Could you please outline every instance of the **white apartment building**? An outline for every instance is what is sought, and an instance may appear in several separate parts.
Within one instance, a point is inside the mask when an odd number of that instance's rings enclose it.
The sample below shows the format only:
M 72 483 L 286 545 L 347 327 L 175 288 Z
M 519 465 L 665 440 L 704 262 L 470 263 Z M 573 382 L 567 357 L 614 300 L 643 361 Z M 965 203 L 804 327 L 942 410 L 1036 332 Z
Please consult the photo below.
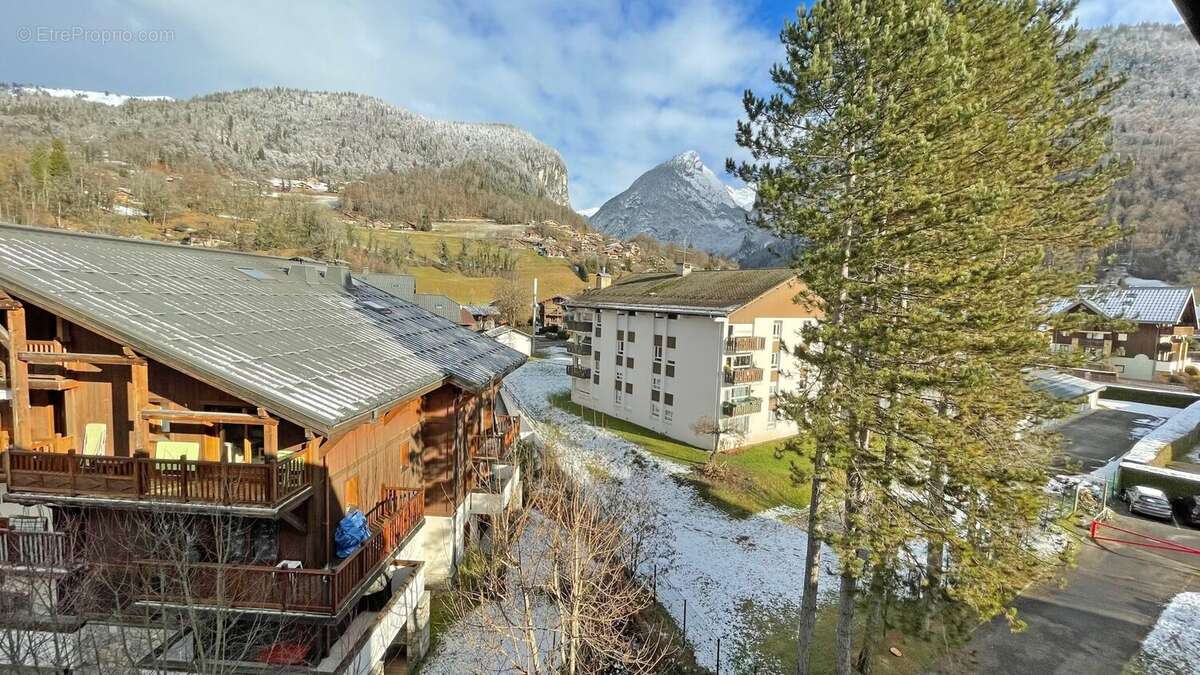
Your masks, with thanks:
M 607 274 L 597 275 L 596 287 L 567 301 L 567 327 L 572 335 L 569 350 L 573 355 L 571 396 L 576 403 L 647 428 L 696 447 L 711 450 L 718 441 L 715 425 L 719 424 L 721 450 L 735 443 L 750 445 L 797 434 L 796 424 L 774 413 L 777 394 L 797 390 L 806 375 L 800 361 L 791 355 L 804 325 L 818 320 L 817 310 L 794 301 L 804 287 L 791 269 L 699 271 L 680 263 L 674 273 L 649 273 L 629 276 L 613 283 Z

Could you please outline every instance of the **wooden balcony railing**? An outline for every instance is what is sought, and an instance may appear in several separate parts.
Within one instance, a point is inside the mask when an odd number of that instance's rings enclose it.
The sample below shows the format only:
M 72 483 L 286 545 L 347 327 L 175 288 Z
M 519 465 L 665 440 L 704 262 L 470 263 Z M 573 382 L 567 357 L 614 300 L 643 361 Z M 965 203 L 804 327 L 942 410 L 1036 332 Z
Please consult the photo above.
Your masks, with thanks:
M 468 492 L 479 492 L 495 494 L 500 492 L 501 486 L 494 473 L 494 466 L 502 460 L 497 456 L 478 456 L 472 458 L 468 476 Z
M 750 397 L 745 399 L 723 403 L 722 410 L 723 415 L 729 417 L 752 414 L 762 411 L 762 398 Z
M 35 451 L 50 453 L 66 453 L 76 448 L 74 436 L 57 434 L 53 438 L 33 440 L 31 449 Z
M 586 367 L 570 365 L 566 368 L 568 375 L 575 378 L 582 379 L 591 379 L 591 369 Z
M 0 567 L 65 568 L 69 559 L 69 551 L 65 533 L 57 532 L 19 531 L 7 529 L 0 529 Z
M 26 348 L 24 351 L 32 353 L 65 353 L 65 350 L 61 342 L 57 340 L 26 340 Z
M 748 352 L 761 350 L 765 348 L 765 337 L 744 336 L 728 338 L 725 343 L 725 352 Z
M 277 506 L 311 484 L 313 480 L 313 467 L 307 464 L 303 454 L 295 454 L 282 460 L 257 464 L 225 463 L 206 461 L 169 460 L 140 457 L 85 456 L 70 452 L 63 454 L 56 453 L 9 450 L 5 455 L 5 474 L 10 491 L 140 500 L 180 502 L 220 505 Z
M 424 512 L 424 489 L 387 487 L 378 503 L 366 514 L 372 535 L 348 557 L 328 569 L 281 569 L 273 566 L 151 561 L 147 560 L 116 566 L 126 586 L 124 595 L 141 602 L 170 604 L 202 608 L 263 609 L 320 614 L 334 616 L 358 600 L 368 583 L 392 560 L 397 548 L 421 525 Z
M 566 328 L 570 331 L 584 333 L 593 333 L 593 321 L 568 320 L 565 322 Z
M 728 385 L 754 383 L 762 381 L 763 375 L 763 369 L 754 367 L 746 367 L 742 368 L 726 368 L 724 371 L 724 382 Z

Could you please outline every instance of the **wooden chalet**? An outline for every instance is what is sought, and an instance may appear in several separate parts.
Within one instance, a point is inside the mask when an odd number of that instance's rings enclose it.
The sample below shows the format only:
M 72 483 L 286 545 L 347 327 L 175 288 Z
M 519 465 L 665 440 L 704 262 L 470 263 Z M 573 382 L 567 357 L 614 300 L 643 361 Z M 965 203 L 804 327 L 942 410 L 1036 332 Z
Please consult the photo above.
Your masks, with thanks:
M 1166 377 L 1184 368 L 1189 362 L 1188 344 L 1198 326 L 1194 295 L 1192 287 L 1152 286 L 1080 286 L 1075 297 L 1059 300 L 1050 309 L 1051 315 L 1081 314 L 1087 317 L 1082 327 L 1052 331 L 1051 349 L 1057 351 L 1080 351 L 1087 355 L 1092 364 L 1082 373 L 1101 379 L 1121 377 L 1148 381 Z
M 472 493 L 484 500 L 514 488 L 510 452 L 519 433 L 519 420 L 498 394 L 501 379 L 525 360 L 524 355 L 354 278 L 340 266 L 0 224 L 0 445 L 6 491 L 0 505 L 0 576 L 16 570 L 50 571 L 57 605 L 19 609 L 84 619 L 137 607 L 159 612 L 227 612 L 289 622 L 289 644 L 245 644 L 240 658 L 321 672 L 361 672 L 414 633 L 426 576 L 456 561 L 466 516 L 482 511 L 471 507 Z M 368 538 L 339 558 L 334 534 L 346 514 L 355 508 L 367 515 Z M 184 671 L 197 647 L 185 635 L 155 651 L 159 661 Z M 194 545 L 182 552 L 150 532 L 173 523 L 196 530 Z M 404 617 L 397 635 L 379 635 L 382 612 Z

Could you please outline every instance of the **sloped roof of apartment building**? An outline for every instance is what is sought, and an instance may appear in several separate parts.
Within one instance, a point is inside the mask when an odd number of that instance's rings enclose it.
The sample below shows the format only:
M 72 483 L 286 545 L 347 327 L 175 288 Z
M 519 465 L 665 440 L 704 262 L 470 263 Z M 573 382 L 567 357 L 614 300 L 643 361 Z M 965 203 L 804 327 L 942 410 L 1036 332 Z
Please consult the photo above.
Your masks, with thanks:
M 1082 306 L 1103 317 L 1114 320 L 1122 320 L 1156 324 L 1173 324 L 1181 322 L 1187 309 L 1193 301 L 1193 290 L 1189 287 L 1155 286 L 1102 286 L 1086 285 L 1078 287 L 1076 297 L 1057 300 L 1050 308 L 1050 314 L 1058 314 Z
M 0 224 L 0 287 L 182 371 L 268 409 L 286 419 L 328 433 L 448 380 L 468 390 L 478 390 L 522 364 L 526 356 L 367 284 L 338 278 L 345 269 L 303 265 L 279 258 L 77 233 Z
M 574 296 L 565 304 L 582 307 L 640 307 L 699 311 L 711 314 L 722 314 L 730 312 L 750 302 L 774 288 L 797 277 L 794 270 L 785 268 L 721 270 L 697 270 L 684 275 L 669 272 L 636 274 L 622 278 L 607 288 L 589 290 Z

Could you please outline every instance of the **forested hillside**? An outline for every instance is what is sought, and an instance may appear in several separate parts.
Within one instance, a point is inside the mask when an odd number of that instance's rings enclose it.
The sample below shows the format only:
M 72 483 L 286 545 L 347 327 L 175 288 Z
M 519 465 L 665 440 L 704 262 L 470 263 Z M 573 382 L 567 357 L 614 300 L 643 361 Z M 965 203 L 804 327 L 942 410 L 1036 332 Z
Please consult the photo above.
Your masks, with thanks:
M 182 101 L 130 100 L 116 107 L 72 98 L 53 97 L 14 86 L 0 89 L 0 137 L 23 146 L 56 137 L 75 145 L 89 145 L 113 158 L 139 165 L 203 160 L 244 175 L 267 175 L 342 180 L 382 173 L 399 173 L 418 168 L 448 168 L 469 159 L 487 163 L 511 185 L 529 195 L 545 197 L 558 204 L 568 206 L 567 171 L 559 153 L 522 130 L 509 125 L 450 122 L 427 118 L 365 95 L 276 88 L 217 93 Z
M 1100 58 L 1108 61 L 1116 72 L 1124 73 L 1128 79 L 1111 110 L 1114 118 L 1115 146 L 1122 156 L 1133 160 L 1133 172 L 1114 191 L 1111 215 L 1121 224 L 1136 230 L 1117 250 L 1119 261 L 1129 263 L 1136 275 L 1192 283 L 1200 282 L 1200 48 L 1183 26 L 1143 25 L 1100 29 L 1091 34 L 1100 41 Z

